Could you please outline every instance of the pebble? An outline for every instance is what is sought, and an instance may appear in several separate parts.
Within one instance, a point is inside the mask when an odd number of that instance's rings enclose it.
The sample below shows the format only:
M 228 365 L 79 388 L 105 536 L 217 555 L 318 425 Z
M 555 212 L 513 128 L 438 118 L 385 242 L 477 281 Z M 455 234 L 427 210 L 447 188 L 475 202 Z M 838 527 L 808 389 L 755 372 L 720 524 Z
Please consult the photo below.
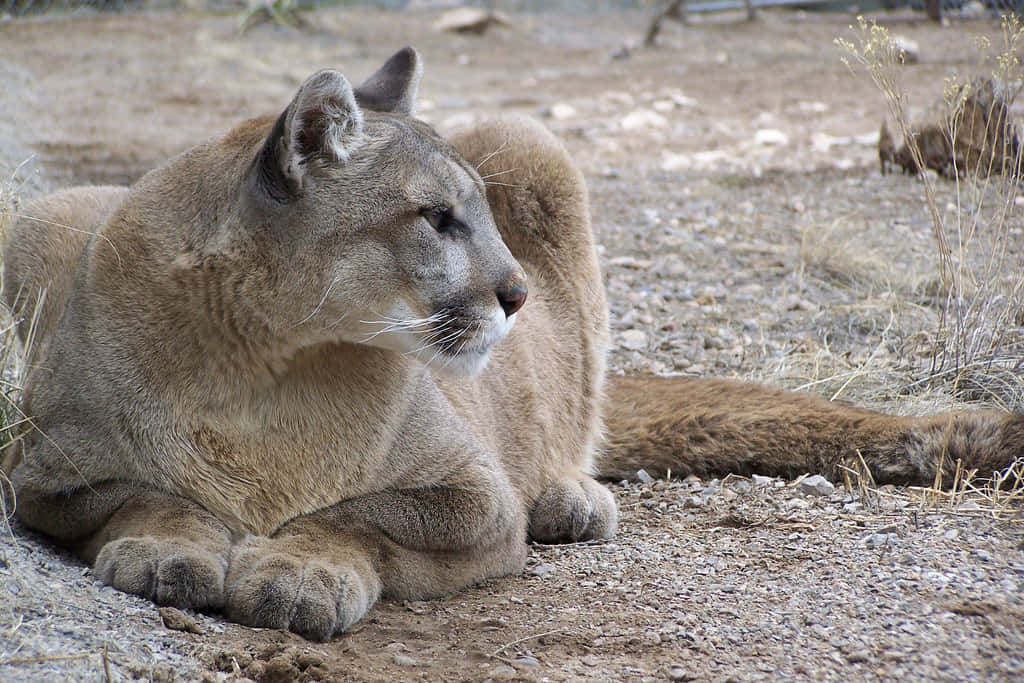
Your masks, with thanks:
M 633 329 L 629 329 L 620 333 L 621 345 L 626 349 L 638 351 L 647 349 L 648 345 L 648 341 L 647 334 L 641 330 Z
M 641 469 L 636 472 L 636 476 L 637 480 L 643 484 L 651 484 L 655 481 L 653 477 L 643 469 Z
M 835 486 L 821 475 L 812 475 L 801 480 L 799 485 L 800 491 L 806 495 L 829 496 L 835 491 Z
M 573 106 L 566 103 L 556 103 L 550 107 L 550 117 L 555 120 L 560 121 L 568 120 L 577 117 L 577 111 Z
M 654 111 L 646 109 L 636 109 L 625 116 L 620 123 L 621 128 L 626 131 L 634 131 L 653 128 L 664 128 L 668 126 L 668 120 L 663 116 Z
M 414 666 L 417 664 L 416 660 L 409 656 L 400 654 L 396 654 L 393 658 L 394 663 L 401 666 Z
M 514 664 L 520 667 L 531 668 L 539 667 L 540 663 L 535 657 L 529 656 L 524 656 L 514 660 Z
M 589 667 L 596 667 L 600 663 L 600 659 L 597 656 L 590 654 L 581 657 L 581 662 L 585 665 Z
M 668 672 L 668 679 L 675 681 L 683 681 L 690 680 L 693 678 L 682 666 L 672 666 Z
M 759 129 L 755 134 L 754 139 L 754 143 L 761 146 L 775 146 L 788 144 L 789 140 L 789 136 L 777 129 Z
M 515 678 L 519 673 L 512 667 L 508 665 L 503 664 L 491 670 L 491 675 L 501 678 Z
M 772 484 L 776 480 L 772 477 L 771 477 L 754 474 L 751 478 L 754 486 L 768 486 Z
M 178 609 L 173 607 L 160 607 L 158 611 L 165 626 L 169 629 L 203 635 L 204 632 L 195 619 Z
M 750 482 L 743 480 L 739 480 L 741 481 L 736 481 L 731 484 L 731 490 L 738 494 L 744 494 L 749 492 L 752 488 L 752 484 Z
M 895 533 L 872 533 L 862 538 L 860 543 L 869 547 L 875 548 L 895 545 L 899 543 L 899 539 Z
M 537 565 L 530 570 L 530 574 L 538 577 L 542 579 L 546 579 L 552 576 L 555 571 L 555 565 L 544 563 Z

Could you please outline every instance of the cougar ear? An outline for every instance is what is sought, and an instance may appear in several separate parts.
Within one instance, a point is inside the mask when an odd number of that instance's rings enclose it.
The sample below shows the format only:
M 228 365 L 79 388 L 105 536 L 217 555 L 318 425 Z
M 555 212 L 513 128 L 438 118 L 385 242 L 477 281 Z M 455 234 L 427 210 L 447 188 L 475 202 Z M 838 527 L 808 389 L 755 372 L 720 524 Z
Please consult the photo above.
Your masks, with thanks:
M 331 70 L 322 70 L 309 77 L 300 87 L 292 102 L 278 119 L 270 135 L 265 142 L 258 159 L 261 180 L 273 197 L 280 199 L 299 193 L 312 164 L 345 163 L 360 143 L 363 126 L 363 113 L 356 101 L 352 87 L 341 73 Z
M 356 100 L 365 108 L 380 112 L 410 115 L 414 108 L 418 87 L 422 73 L 422 64 L 418 53 L 413 47 L 405 47 L 390 57 L 380 69 L 355 90 Z

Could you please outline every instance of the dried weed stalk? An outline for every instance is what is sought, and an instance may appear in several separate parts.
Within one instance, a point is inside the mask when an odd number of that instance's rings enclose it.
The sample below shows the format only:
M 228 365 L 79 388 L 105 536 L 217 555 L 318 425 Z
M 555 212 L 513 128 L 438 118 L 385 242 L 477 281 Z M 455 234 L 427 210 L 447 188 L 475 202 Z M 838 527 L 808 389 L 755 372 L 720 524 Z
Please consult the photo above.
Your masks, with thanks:
M 1020 55 L 1024 48 L 1024 26 L 1014 16 L 1003 17 L 1000 45 L 991 58 L 992 44 L 986 38 L 978 42 L 979 51 L 991 73 L 962 82 L 950 79 L 944 85 L 944 144 L 949 145 L 951 172 L 945 174 L 955 183 L 955 204 L 941 206 L 936 192 L 937 175 L 925 172 L 920 176 L 924 202 L 934 234 L 941 289 L 938 296 L 939 326 L 932 341 L 925 377 L 905 387 L 912 390 L 940 385 L 959 400 L 985 400 L 1010 410 L 1024 407 L 1024 211 L 1017 203 L 1023 152 L 1007 109 L 1024 85 Z M 930 168 L 923 139 L 913 133 L 901 80 L 903 53 L 885 28 L 860 18 L 853 41 L 838 39 L 846 64 L 864 68 L 885 97 L 889 112 L 917 169 Z
M 3 471 L 3 464 L 17 445 L 28 425 L 19 405 L 21 396 L 25 369 L 24 360 L 24 349 L 17 335 L 17 316 L 0 300 L 0 532 L 12 536 L 10 524 L 16 505 L 14 490 L 7 473 Z M 0 183 L 0 258 L 3 253 L 9 228 L 16 212 L 20 187 L 18 180 L 19 166 L 9 180 Z M 34 328 L 37 315 L 29 315 L 30 330 Z M 2 271 L 0 271 L 0 292 L 4 285 Z

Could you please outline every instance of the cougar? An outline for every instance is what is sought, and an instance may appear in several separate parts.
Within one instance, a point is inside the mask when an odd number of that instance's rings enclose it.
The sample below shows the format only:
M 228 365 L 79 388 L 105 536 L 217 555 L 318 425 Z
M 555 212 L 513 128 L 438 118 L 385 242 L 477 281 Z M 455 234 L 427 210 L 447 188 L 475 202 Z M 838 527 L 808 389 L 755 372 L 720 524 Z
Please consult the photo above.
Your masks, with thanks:
M 522 118 L 498 118 L 446 139 L 411 115 L 421 72 L 418 54 L 407 47 L 356 89 L 336 70 L 319 71 L 304 82 L 280 116 L 252 120 L 171 160 L 130 187 L 81 187 L 46 196 L 27 207 L 12 229 L 5 261 L 5 298 L 13 310 L 38 313 L 20 332 L 31 350 L 24 408 L 34 427 L 7 462 L 23 524 L 75 549 L 103 582 L 162 604 L 220 612 L 243 624 L 287 629 L 320 641 L 353 626 L 379 598 L 423 599 L 522 569 L 528 538 L 547 543 L 609 538 L 616 532 L 616 503 L 596 478 L 672 473 L 834 474 L 847 459 L 862 457 L 879 482 L 923 483 L 957 461 L 988 472 L 1010 463 L 1024 445 L 1024 418 L 995 412 L 912 418 L 893 417 L 762 386 L 716 380 L 606 377 L 608 314 L 590 225 L 585 181 L 558 141 L 539 124 Z M 501 151 L 502 184 L 486 184 L 478 168 Z

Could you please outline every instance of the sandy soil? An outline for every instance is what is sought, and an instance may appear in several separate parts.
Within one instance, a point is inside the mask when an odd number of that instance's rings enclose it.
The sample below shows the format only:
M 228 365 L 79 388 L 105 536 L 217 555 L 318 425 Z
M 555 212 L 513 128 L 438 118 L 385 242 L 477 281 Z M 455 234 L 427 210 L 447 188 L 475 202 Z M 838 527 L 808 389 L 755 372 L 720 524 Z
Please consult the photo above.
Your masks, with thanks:
M 358 81 L 400 45 L 415 44 L 427 60 L 420 113 L 444 131 L 498 111 L 539 115 L 562 138 L 587 175 L 613 312 L 614 370 L 768 379 L 897 412 L 917 412 L 953 403 L 940 389 L 923 393 L 916 383 L 928 374 L 926 347 L 938 324 L 934 249 L 917 179 L 879 175 L 875 142 L 885 105 L 872 84 L 843 65 L 833 39 L 847 32 L 848 18 L 765 13 L 756 23 L 721 22 L 665 29 L 660 49 L 620 51 L 643 36 L 647 14 L 516 17 L 516 26 L 479 37 L 439 35 L 429 27 L 437 15 L 338 9 L 313 14 L 316 32 L 300 34 L 265 26 L 239 36 L 236 18 L 196 14 L 58 17 L 0 24 L 0 160 L 13 168 L 34 150 L 37 159 L 21 169 L 21 195 L 74 183 L 129 183 L 161 161 L 245 117 L 282 109 L 300 80 L 317 68 L 333 65 Z M 0 534 L 0 680 L 210 679 L 303 680 L 453 679 L 896 680 L 1007 680 L 1024 676 L 1024 532 L 1020 520 L 996 520 L 976 500 L 941 506 L 919 502 L 907 491 L 804 493 L 799 482 L 730 480 L 614 484 L 623 515 L 619 538 L 608 544 L 532 548 L 525 573 L 485 583 L 442 601 L 381 605 L 353 631 L 326 644 L 311 644 L 289 634 L 243 628 L 206 615 L 194 615 L 197 634 L 166 629 L 151 604 L 100 586 L 83 567 L 21 530 Z M 975 22 L 945 28 L 901 23 L 896 30 L 921 43 L 922 60 L 905 71 L 908 102 L 922 109 L 941 92 L 943 78 L 978 68 L 975 36 L 997 34 L 995 23 Z M 957 210 L 955 187 L 939 186 L 941 204 Z M 1022 234 L 1019 205 L 1006 221 L 1015 239 Z M 1015 394 L 994 392 L 987 398 L 1016 409 Z

